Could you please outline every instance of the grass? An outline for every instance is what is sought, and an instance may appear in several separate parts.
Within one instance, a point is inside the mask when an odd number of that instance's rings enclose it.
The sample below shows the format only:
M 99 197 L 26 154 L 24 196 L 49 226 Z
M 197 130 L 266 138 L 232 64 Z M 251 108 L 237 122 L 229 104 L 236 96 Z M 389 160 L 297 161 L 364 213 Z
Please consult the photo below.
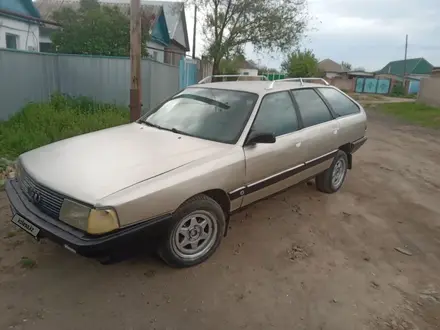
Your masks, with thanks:
M 410 122 L 422 126 L 434 128 L 440 128 L 440 108 L 430 106 L 419 103 L 408 103 L 405 102 L 401 103 L 393 103 L 381 104 L 378 108 L 387 113 L 391 114 Z
M 20 261 L 21 267 L 24 268 L 31 269 L 36 267 L 37 266 L 37 262 L 34 260 L 30 258 L 26 257 L 22 257 Z
M 14 115 L 7 121 L 0 122 L 0 158 L 15 159 L 22 153 L 53 142 L 86 133 L 122 124 L 129 122 L 129 110 L 109 104 L 97 103 L 90 99 L 82 97 L 78 98 L 74 98 L 57 94 L 52 96 L 51 100 L 46 103 L 31 103 L 27 105 L 19 112 Z

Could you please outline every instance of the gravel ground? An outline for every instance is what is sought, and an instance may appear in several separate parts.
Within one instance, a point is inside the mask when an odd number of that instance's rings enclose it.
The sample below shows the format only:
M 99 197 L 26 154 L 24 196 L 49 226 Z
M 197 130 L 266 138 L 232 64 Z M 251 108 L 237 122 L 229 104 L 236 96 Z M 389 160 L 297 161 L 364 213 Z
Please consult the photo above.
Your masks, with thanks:
M 4 192 L 0 192 L 0 329 L 182 329 L 332 329 L 336 330 L 373 329 L 440 329 L 440 133 L 400 123 L 370 110 L 368 131 L 369 141 L 354 157 L 354 168 L 349 174 L 342 190 L 336 194 L 327 195 L 317 192 L 312 185 L 303 184 L 259 203 L 233 216 L 229 235 L 211 259 L 199 266 L 182 270 L 169 269 L 153 256 L 138 257 L 108 266 L 75 255 L 49 242 L 37 242 L 11 225 L 9 205 Z

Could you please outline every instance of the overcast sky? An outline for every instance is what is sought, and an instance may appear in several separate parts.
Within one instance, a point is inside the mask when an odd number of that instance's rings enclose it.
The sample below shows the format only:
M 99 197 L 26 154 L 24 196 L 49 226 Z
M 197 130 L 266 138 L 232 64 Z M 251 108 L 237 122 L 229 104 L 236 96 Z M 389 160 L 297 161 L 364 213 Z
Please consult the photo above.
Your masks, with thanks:
M 377 70 L 386 65 L 389 61 L 403 59 L 404 55 L 405 35 L 409 34 L 408 58 L 423 57 L 436 66 L 440 66 L 440 0 L 308 0 L 309 13 L 313 18 L 310 23 L 310 27 L 317 31 L 308 31 L 308 37 L 303 40 L 302 46 L 313 50 L 319 60 L 329 58 L 337 62 L 346 61 L 357 67 L 361 66 L 369 70 Z M 263 65 L 278 68 L 284 57 L 283 54 L 261 55 L 253 55 L 251 46 L 246 48 L 247 56 Z M 190 41 L 192 45 L 193 27 L 193 8 L 187 8 L 187 19 Z M 200 55 L 202 51 L 201 33 L 198 31 L 199 40 L 196 44 L 196 54 Z

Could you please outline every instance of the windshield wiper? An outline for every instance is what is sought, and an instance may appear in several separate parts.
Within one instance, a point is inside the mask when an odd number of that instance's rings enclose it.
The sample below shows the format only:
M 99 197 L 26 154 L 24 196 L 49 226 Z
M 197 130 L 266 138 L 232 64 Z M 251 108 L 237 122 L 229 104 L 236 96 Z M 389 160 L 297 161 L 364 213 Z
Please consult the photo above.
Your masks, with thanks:
M 205 97 L 197 95 L 189 94 L 184 94 L 177 96 L 173 99 L 182 98 L 191 99 L 195 100 L 211 105 L 218 107 L 222 109 L 226 110 L 230 109 L 230 106 L 224 103 Z
M 156 124 L 154 124 L 148 121 L 144 120 L 139 120 L 139 122 L 151 127 L 153 127 L 159 129 L 167 129 Z
M 172 128 L 168 130 L 170 131 L 177 134 L 185 135 L 190 136 L 195 136 L 193 135 L 188 133 L 175 128 Z
M 139 120 L 139 122 L 143 123 L 148 126 L 156 128 L 162 130 L 164 130 L 172 132 L 178 134 L 190 136 L 195 136 L 188 133 L 175 128 L 168 128 L 160 126 L 161 125 L 154 124 L 148 121 L 144 120 Z

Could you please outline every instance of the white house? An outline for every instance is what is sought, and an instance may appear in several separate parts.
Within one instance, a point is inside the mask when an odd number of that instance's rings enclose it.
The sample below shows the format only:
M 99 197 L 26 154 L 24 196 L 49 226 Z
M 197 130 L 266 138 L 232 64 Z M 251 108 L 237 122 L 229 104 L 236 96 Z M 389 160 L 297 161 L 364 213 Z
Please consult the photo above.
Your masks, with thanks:
M 258 67 L 251 61 L 247 61 L 245 60 L 240 66 L 240 67 L 238 70 L 239 74 L 250 76 L 257 76 L 258 74 Z
M 28 51 L 39 51 L 40 35 L 39 31 L 40 19 L 40 15 L 38 11 L 31 0 L 0 0 L 0 48 L 4 48 Z
M 337 77 L 346 77 L 348 73 L 350 70 L 342 65 L 330 59 L 324 59 L 318 63 L 318 67 L 320 71 L 322 71 L 325 75 L 325 77 L 331 79 Z

